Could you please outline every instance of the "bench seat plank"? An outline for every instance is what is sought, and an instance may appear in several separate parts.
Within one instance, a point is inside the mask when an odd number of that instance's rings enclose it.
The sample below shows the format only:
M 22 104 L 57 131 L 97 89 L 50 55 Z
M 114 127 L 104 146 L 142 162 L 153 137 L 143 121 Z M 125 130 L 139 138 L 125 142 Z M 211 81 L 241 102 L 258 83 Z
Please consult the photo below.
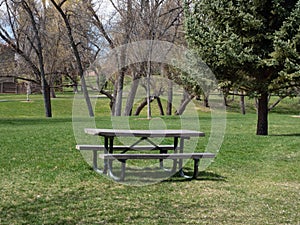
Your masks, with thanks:
M 113 149 L 118 151 L 122 150 L 158 150 L 160 149 L 165 150 L 174 150 L 174 146 L 172 145 L 163 145 L 159 146 L 159 149 L 156 147 L 151 145 L 138 145 L 131 148 L 129 147 L 131 146 L 117 145 L 112 147 L 115 148 Z M 105 149 L 104 145 L 76 145 L 76 149 L 82 151 L 80 150 L 95 151 L 104 151 Z
M 215 156 L 215 154 L 209 153 L 172 153 L 170 154 L 100 154 L 99 157 L 105 159 L 118 159 L 122 160 L 133 159 L 186 159 L 193 158 L 191 159 L 210 158 L 214 158 Z

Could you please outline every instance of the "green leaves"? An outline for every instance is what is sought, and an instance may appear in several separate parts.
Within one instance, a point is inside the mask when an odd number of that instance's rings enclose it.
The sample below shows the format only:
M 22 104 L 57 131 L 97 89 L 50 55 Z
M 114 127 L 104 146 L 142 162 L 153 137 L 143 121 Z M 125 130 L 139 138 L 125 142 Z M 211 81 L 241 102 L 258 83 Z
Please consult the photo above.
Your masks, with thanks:
M 194 1 L 194 5 L 187 10 L 187 16 L 185 26 L 187 33 L 187 40 L 191 48 L 195 49 L 202 58 L 210 67 L 214 72 L 219 80 L 223 82 L 229 81 L 236 86 L 244 86 L 248 87 L 247 94 L 258 93 L 267 87 L 270 92 L 276 91 L 281 88 L 273 85 L 280 80 L 291 80 L 297 79 L 296 71 L 299 70 L 300 60 L 299 54 L 300 46 L 300 1 L 267 0 L 263 1 L 252 1 L 238 0 L 234 1 L 222 0 L 218 1 L 208 0 Z M 288 83 L 284 82 L 283 90 L 287 88 Z

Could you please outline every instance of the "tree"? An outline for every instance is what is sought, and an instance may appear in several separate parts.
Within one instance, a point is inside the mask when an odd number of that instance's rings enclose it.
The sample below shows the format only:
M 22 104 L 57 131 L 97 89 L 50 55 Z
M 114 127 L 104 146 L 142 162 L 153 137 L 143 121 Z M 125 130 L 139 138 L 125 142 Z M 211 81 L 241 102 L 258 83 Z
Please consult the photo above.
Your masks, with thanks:
M 44 51 L 45 70 L 47 71 L 48 82 L 51 87 L 51 97 L 53 98 L 56 96 L 55 91 L 58 87 L 61 91 L 65 80 L 70 80 L 71 84 L 76 88 L 78 75 L 76 67 L 74 61 L 72 50 L 69 46 L 68 37 L 66 34 L 66 28 L 60 25 L 64 22 L 61 17 L 57 12 L 56 9 L 49 4 L 45 2 L 45 6 L 43 12 L 45 19 L 45 32 L 47 35 L 47 39 L 44 43 L 43 49 Z M 80 22 L 81 20 L 78 18 Z
M 64 0 L 57 4 L 55 0 L 50 0 L 50 1 L 59 13 L 63 19 L 64 22 L 67 30 L 67 34 L 69 39 L 69 42 L 73 51 L 74 56 L 76 60 L 78 70 L 80 78 L 81 78 L 81 82 L 83 94 L 88 108 L 89 116 L 92 117 L 94 116 L 93 108 L 92 107 L 87 88 L 84 75 L 84 67 L 82 63 L 82 61 L 79 50 L 78 49 L 78 45 L 81 43 L 76 43 L 74 36 L 73 30 L 71 24 L 69 15 L 70 11 L 66 10 L 64 12 L 63 6 L 67 1 L 68 0 Z
M 35 76 L 33 80 L 41 85 L 43 96 L 46 117 L 52 117 L 51 101 L 50 94 L 50 87 L 46 77 L 44 61 L 44 53 L 43 49 L 45 38 L 45 34 L 44 30 L 45 26 L 45 17 L 41 14 L 42 8 L 42 4 L 39 4 L 32 0 L 25 1 L 9 1 L 5 0 L 0 3 L 6 8 L 6 24 L 4 23 L 0 24 L 0 38 L 10 46 L 23 60 L 30 68 L 33 72 Z
M 257 135 L 268 135 L 268 98 L 270 94 L 274 93 L 291 96 L 295 95 L 295 87 L 299 87 L 300 43 L 300 1 L 294 0 L 286 1 L 282 0 L 270 1 L 272 0 L 259 1 L 235 0 L 237 1 L 225 0 L 216 1 L 210 0 L 202 0 L 200 1 L 194 0 L 190 6 L 186 0 L 186 23 L 187 39 L 190 47 L 195 49 L 212 70 L 220 81 L 229 81 L 233 84 L 239 87 L 249 95 L 257 97 L 258 101 Z
M 74 0 L 63 1 L 57 6 L 61 6 L 65 3 L 62 12 L 65 13 L 68 26 L 60 26 L 66 22 L 57 10 L 49 1 L 43 0 L 44 1 L 29 0 L 15 1 L 1 0 L 0 3 L 3 13 L 1 14 L 0 37 L 11 48 L 16 52 L 17 60 L 16 77 L 25 80 L 37 83 L 41 86 L 44 98 L 46 115 L 48 117 L 52 117 L 50 93 L 55 97 L 54 88 L 56 86 L 62 87 L 63 75 L 69 78 L 76 88 L 78 75 L 79 73 L 82 77 L 83 71 L 94 57 L 94 51 L 90 47 L 90 30 L 89 21 L 83 13 L 85 5 L 89 3 L 88 1 L 82 2 Z M 93 115 L 92 109 L 89 103 L 88 95 L 85 95 L 90 115 Z M 83 79 L 82 89 L 86 91 Z M 70 49 L 70 42 L 72 47 Z
M 140 1 L 134 0 L 119 0 L 117 1 L 109 0 L 114 9 L 114 15 L 113 24 L 109 27 L 98 14 L 95 5 L 90 4 L 89 11 L 93 19 L 93 24 L 97 27 L 99 32 L 103 38 L 107 42 L 107 46 L 111 49 L 134 42 L 144 40 L 165 40 L 173 43 L 179 40 L 179 36 L 181 35 L 178 30 L 182 23 L 182 16 L 183 8 L 180 0 L 172 1 L 163 0 L 161 1 L 154 1 L 144 0 Z M 125 58 L 121 55 L 126 51 L 125 47 L 120 53 L 118 65 L 120 69 L 115 79 L 111 79 L 115 85 L 114 90 L 114 94 L 108 96 L 114 104 L 115 107 L 112 108 L 113 115 L 121 115 L 122 92 L 124 79 L 124 76 L 131 75 L 133 81 L 132 86 L 132 90 L 126 103 L 124 115 L 129 115 L 132 110 L 132 105 L 135 95 L 136 90 L 139 85 L 139 78 L 149 76 L 151 75 L 153 66 L 150 62 L 145 62 L 134 65 L 130 65 L 130 68 L 123 68 Z M 149 107 L 149 95 L 147 99 Z

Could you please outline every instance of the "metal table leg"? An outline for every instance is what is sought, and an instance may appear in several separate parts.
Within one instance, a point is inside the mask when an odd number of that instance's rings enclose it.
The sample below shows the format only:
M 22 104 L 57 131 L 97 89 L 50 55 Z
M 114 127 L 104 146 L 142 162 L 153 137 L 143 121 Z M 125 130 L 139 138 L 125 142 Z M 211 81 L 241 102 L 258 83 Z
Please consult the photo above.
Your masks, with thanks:
M 97 150 L 94 150 L 93 153 L 93 170 L 98 173 L 101 174 L 107 174 L 107 160 L 104 160 L 104 169 L 102 170 L 98 168 L 98 154 Z M 104 139 L 105 144 L 105 148 L 104 152 L 107 153 L 108 145 L 108 140 L 105 136 L 105 141 Z
M 125 161 L 121 161 L 122 165 L 121 166 L 121 176 L 119 177 L 113 174 L 113 159 L 109 159 L 105 162 L 107 163 L 108 173 L 109 177 L 116 181 L 124 181 L 125 173 L 125 167 L 126 159 Z M 109 147 L 106 149 L 109 149 L 109 154 L 113 154 L 114 147 L 113 149 L 113 147 L 114 137 L 105 138 L 107 139 L 107 145 L 108 143 L 108 138 L 109 140 Z
M 183 159 L 179 159 L 179 164 L 178 162 L 179 166 L 179 172 L 180 176 L 188 179 L 193 178 L 190 176 L 185 175 L 184 171 L 183 170 Z M 184 147 L 184 142 L 185 138 L 181 138 L 180 141 L 180 145 L 179 149 L 180 153 L 183 153 Z
M 166 169 L 164 166 L 163 161 L 165 160 L 161 159 L 160 160 L 160 168 L 167 172 L 174 173 L 176 172 L 177 163 L 177 159 L 173 159 L 173 164 L 172 169 Z M 173 142 L 174 149 L 173 147 L 174 153 L 177 153 L 178 141 L 178 137 L 174 137 L 174 144 Z M 168 153 L 168 151 L 166 150 L 160 150 L 160 154 Z

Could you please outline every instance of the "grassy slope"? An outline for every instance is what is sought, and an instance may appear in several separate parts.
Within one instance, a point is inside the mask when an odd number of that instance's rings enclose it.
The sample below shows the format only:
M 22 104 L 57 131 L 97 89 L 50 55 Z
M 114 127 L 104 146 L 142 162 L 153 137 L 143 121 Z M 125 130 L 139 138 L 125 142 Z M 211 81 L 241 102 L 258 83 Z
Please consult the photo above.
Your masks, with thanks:
M 175 177 L 155 185 L 140 187 L 133 187 L 117 184 L 93 172 L 83 159 L 80 153 L 73 149 L 76 143 L 73 134 L 70 108 L 72 104 L 70 96 L 61 96 L 53 101 L 54 118 L 50 119 L 43 118 L 43 108 L 40 96 L 33 96 L 33 102 L 25 103 L 20 101 L 22 96 L 0 96 L 0 98 L 11 100 L 6 102 L 0 102 L 0 155 L 0 224 L 163 224 L 299 224 L 300 199 L 300 150 L 300 118 L 294 118 L 289 115 L 299 113 L 297 98 L 278 105 L 276 113 L 270 113 L 270 135 L 266 137 L 256 137 L 255 132 L 256 115 L 252 112 L 244 116 L 237 113 L 228 113 L 226 134 L 222 148 L 214 164 L 196 180 L 188 181 Z M 200 119 L 204 130 L 209 126 L 206 121 L 207 114 L 203 113 Z M 101 117 L 98 122 L 103 124 L 105 119 Z M 280 106 L 286 113 L 280 113 Z

